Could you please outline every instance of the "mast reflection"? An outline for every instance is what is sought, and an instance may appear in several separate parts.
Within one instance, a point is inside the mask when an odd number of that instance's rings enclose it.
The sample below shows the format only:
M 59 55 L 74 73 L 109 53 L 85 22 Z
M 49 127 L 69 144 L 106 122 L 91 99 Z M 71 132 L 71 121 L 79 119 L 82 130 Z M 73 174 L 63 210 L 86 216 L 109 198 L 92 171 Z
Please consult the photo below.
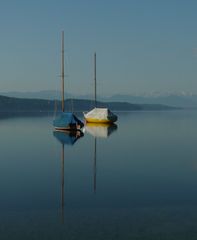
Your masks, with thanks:
M 96 193 L 96 182 L 97 164 L 96 166 L 97 158 L 97 138 L 108 138 L 113 132 L 117 130 L 117 128 L 118 128 L 116 124 L 105 124 L 91 123 L 87 123 L 85 126 L 85 132 L 86 132 L 94 137 L 94 155 L 93 172 L 93 180 L 94 178 L 93 185 L 94 193 Z
M 83 137 L 83 132 L 79 130 L 80 131 L 56 131 L 56 129 L 53 133 L 53 136 L 60 142 L 62 146 L 61 157 L 61 222 L 64 223 L 64 157 L 64 151 L 65 145 L 68 145 L 73 146 L 79 138 Z

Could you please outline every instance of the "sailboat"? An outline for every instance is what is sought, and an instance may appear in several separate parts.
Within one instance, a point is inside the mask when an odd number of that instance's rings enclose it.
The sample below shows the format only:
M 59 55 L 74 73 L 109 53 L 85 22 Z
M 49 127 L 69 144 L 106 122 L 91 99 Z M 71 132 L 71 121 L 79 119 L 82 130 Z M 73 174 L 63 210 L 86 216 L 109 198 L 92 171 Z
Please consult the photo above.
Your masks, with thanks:
M 53 122 L 53 124 L 55 128 L 55 130 L 62 131 L 76 131 L 81 129 L 84 125 L 73 113 L 74 112 L 65 112 L 64 99 L 64 75 L 65 77 L 64 70 L 64 31 L 62 31 L 62 39 L 61 44 L 62 48 L 61 55 L 61 70 L 62 88 L 62 100 L 61 111 L 62 109 L 60 116 L 57 117 Z
M 86 122 L 91 123 L 113 123 L 117 121 L 118 117 L 107 108 L 98 108 L 97 105 L 97 100 L 96 83 L 96 53 L 94 53 L 94 81 L 95 87 L 94 91 L 95 103 L 95 108 L 90 111 L 86 113 L 84 113 L 84 117 L 86 121 Z

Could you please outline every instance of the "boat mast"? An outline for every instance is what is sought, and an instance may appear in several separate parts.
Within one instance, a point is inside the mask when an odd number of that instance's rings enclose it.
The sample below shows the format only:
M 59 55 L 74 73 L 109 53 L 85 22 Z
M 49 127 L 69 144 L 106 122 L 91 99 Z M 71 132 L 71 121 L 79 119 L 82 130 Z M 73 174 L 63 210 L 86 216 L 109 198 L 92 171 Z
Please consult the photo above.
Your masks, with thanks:
M 97 93 L 96 89 L 97 91 L 96 86 L 96 51 L 94 54 L 94 91 L 95 103 L 95 107 L 97 107 Z
M 61 42 L 62 47 L 61 62 L 61 72 L 62 86 L 62 111 L 63 113 L 65 109 L 64 104 L 64 31 L 62 31 L 62 44 Z

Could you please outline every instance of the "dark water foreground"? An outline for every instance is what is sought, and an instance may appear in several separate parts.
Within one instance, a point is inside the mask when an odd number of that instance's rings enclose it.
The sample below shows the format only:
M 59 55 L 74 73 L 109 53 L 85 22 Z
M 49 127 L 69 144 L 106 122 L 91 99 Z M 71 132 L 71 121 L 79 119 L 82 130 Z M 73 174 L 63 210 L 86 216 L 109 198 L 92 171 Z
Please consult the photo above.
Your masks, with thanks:
M 197 209 L 192 207 L 166 207 L 148 207 L 146 208 L 141 208 L 127 209 L 123 208 L 115 209 L 70 209 L 66 211 L 65 216 L 64 223 L 60 223 L 60 219 L 56 212 L 47 211 L 31 212 L 13 212 L 1 216 L 1 239 L 196 239 L 197 229 L 196 231 Z
M 116 239 L 160 239 L 164 240 L 179 239 L 197 239 L 197 126 L 197 111 L 171 111 L 169 112 L 146 112 L 120 113 L 117 126 L 87 126 L 83 136 L 57 134 L 53 132 L 51 116 L 43 117 L 36 116 L 32 117 L 1 118 L 0 123 L 0 214 L 0 239 Z

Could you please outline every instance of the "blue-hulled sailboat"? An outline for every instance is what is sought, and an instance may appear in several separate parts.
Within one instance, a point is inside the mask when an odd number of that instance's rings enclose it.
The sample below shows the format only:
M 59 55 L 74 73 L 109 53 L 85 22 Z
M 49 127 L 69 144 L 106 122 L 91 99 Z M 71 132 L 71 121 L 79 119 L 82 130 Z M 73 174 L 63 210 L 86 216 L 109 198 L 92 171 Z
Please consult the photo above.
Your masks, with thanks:
M 78 119 L 73 113 L 74 112 L 65 112 L 64 101 L 64 75 L 65 77 L 64 70 L 64 31 L 62 31 L 62 41 L 61 43 L 62 47 L 62 51 L 61 58 L 62 56 L 61 63 L 61 70 L 62 88 L 62 111 L 60 115 L 53 121 L 53 124 L 55 128 L 55 130 L 64 131 L 77 131 L 81 129 L 84 125 L 83 122 Z

